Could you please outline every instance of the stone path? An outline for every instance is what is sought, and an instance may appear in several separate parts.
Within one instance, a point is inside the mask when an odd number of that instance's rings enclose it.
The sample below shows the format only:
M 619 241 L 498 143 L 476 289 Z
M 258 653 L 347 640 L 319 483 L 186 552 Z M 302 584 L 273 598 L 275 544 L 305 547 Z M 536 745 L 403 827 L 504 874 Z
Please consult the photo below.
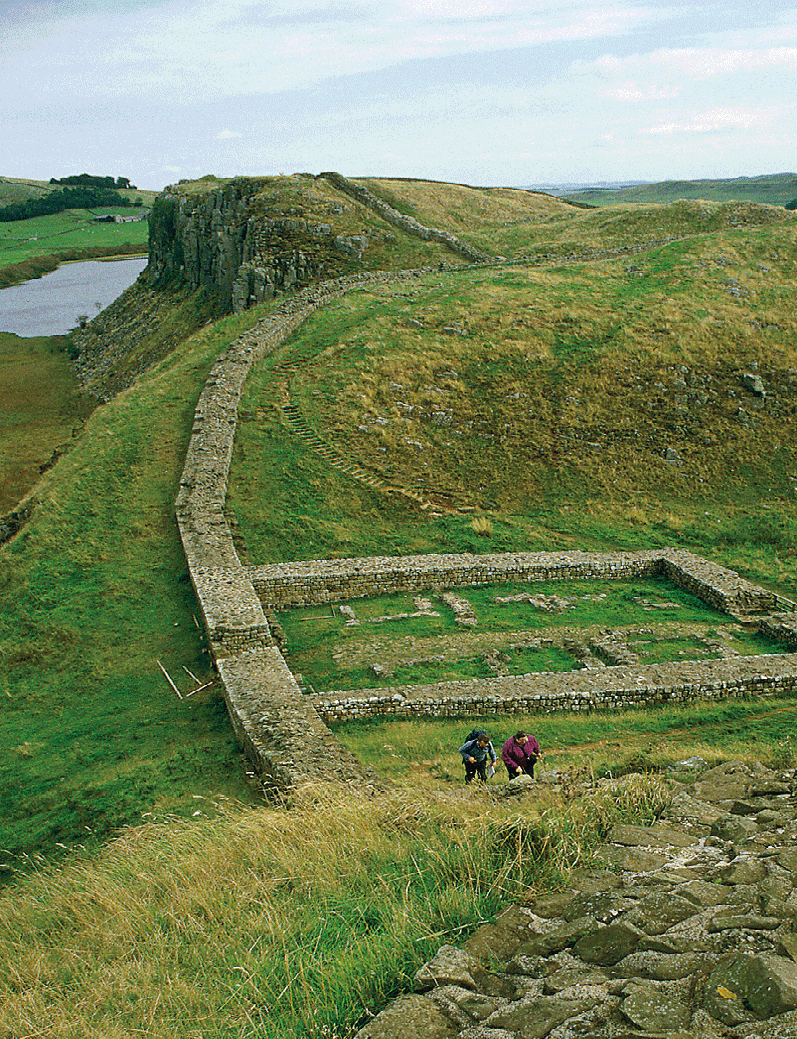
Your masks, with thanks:
M 616 825 L 598 854 L 599 866 L 575 870 L 566 891 L 534 897 L 503 912 L 496 921 L 481 928 L 460 949 L 446 944 L 416 975 L 416 992 L 400 997 L 357 1033 L 356 1039 L 712 1039 L 797 1039 L 797 771 L 773 772 L 760 765 L 730 762 L 713 769 L 693 758 L 674 777 L 675 792 L 662 820 L 650 827 Z M 518 787 L 519 805 L 534 795 L 535 783 L 524 776 L 504 788 Z

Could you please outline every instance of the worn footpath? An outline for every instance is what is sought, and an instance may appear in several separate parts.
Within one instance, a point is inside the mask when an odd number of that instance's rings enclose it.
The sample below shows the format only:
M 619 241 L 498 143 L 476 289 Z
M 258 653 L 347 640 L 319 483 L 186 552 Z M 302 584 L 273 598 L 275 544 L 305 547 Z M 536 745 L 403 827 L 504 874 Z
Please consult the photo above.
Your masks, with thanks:
M 690 1039 L 797 1039 L 797 771 L 775 772 L 760 765 L 730 762 L 711 769 L 699 758 L 676 765 L 674 795 L 661 820 L 649 827 L 614 825 L 609 842 L 598 851 L 599 867 L 575 869 L 566 891 L 534 897 L 508 909 L 458 948 L 446 944 L 416 975 L 416 992 L 400 997 L 357 1033 L 357 1039 Z M 522 776 L 506 786 L 521 800 L 534 797 L 534 781 Z

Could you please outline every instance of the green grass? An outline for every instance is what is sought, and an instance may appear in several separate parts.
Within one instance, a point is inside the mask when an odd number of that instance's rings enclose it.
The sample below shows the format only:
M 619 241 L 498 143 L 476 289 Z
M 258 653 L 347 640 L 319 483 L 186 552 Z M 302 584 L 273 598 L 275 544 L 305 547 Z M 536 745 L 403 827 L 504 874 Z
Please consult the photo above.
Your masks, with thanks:
M 457 751 L 474 725 L 489 732 L 497 753 L 504 741 L 520 728 L 536 736 L 544 755 L 541 768 L 565 770 L 571 767 L 585 767 L 598 775 L 623 774 L 634 760 L 645 758 L 651 770 L 663 770 L 677 761 L 698 754 L 711 763 L 735 759 L 758 760 L 776 767 L 792 767 L 797 760 L 794 726 L 797 715 L 797 698 L 753 698 L 671 707 L 638 708 L 634 710 L 500 716 L 464 717 L 460 719 L 414 719 L 410 721 L 375 720 L 335 724 L 332 729 L 345 746 L 380 774 L 402 785 L 436 788 L 462 782 L 462 763 Z M 506 782 L 505 770 L 496 774 L 495 782 Z
M 179 701 L 157 666 L 160 659 L 184 692 L 194 687 L 183 667 L 205 680 L 213 673 L 195 620 L 196 608 L 173 518 L 173 506 L 196 401 L 207 371 L 224 345 L 257 319 L 252 312 L 211 325 L 182 346 L 130 391 L 93 413 L 76 445 L 46 477 L 39 507 L 22 533 L 3 549 L 4 563 L 0 577 L 0 828 L 0 847 L 14 851 L 58 853 L 58 845 L 103 841 L 120 826 L 140 821 L 144 812 L 188 814 L 205 810 L 221 796 L 251 799 L 218 687 Z
M 17 222 L 0 223 L 0 288 L 48 273 L 65 260 L 88 259 L 105 255 L 121 255 L 146 254 L 148 247 L 148 224 L 146 220 L 122 224 L 92 223 L 92 212 L 84 210 L 70 210 L 60 213 Z M 107 210 L 128 215 L 136 213 L 135 209 Z
M 542 889 L 558 881 L 568 864 L 585 858 L 613 819 L 627 817 L 628 811 L 651 818 L 663 805 L 661 783 L 640 781 L 621 798 L 569 805 L 549 801 L 522 815 L 515 806 L 489 807 L 479 794 L 459 800 L 399 792 L 366 800 L 314 791 L 291 811 L 230 809 L 222 819 L 148 826 L 128 832 L 101 854 L 29 879 L 0 901 L 0 1032 L 8 1035 L 85 1036 L 121 1039 L 142 1030 L 156 1039 L 182 1035 L 215 1038 L 258 1035 L 266 1039 L 347 1039 L 393 996 L 412 987 L 413 973 L 445 942 L 458 943 L 534 884 Z
M 51 462 L 56 452 L 60 453 L 71 447 L 94 403 L 83 394 L 67 355 L 67 339 L 63 337 L 22 338 L 9 333 L 0 333 L 0 369 L 3 373 L 4 405 L 0 417 L 0 458 L 4 459 L 0 473 L 0 515 L 11 509 L 30 489 L 40 476 L 41 470 Z
M 284 348 L 280 357 L 302 363 L 290 382 L 290 396 L 312 428 L 341 454 L 379 477 L 421 492 L 441 508 L 418 515 L 399 498 L 374 493 L 328 465 L 285 429 L 269 361 L 251 379 L 237 439 L 231 493 L 253 560 L 426 551 L 476 551 L 571 547 L 636 548 L 681 545 L 787 586 L 795 577 L 797 459 L 789 433 L 793 420 L 794 325 L 788 288 L 797 258 L 794 228 L 789 222 L 707 232 L 699 241 L 669 245 L 629 261 L 551 270 L 473 271 L 418 281 L 401 293 L 357 292 L 313 317 Z M 740 371 L 755 364 L 768 388 L 766 405 L 760 411 L 741 383 Z M 493 533 L 479 537 L 451 507 L 466 506 L 489 516 Z M 750 294 L 736 298 L 727 290 L 730 277 Z M 666 449 L 677 450 L 680 461 L 668 464 Z M 443 331 L 453 325 L 465 330 L 465 336 Z
M 280 612 L 277 619 L 286 636 L 287 662 L 309 690 L 376 688 L 470 678 L 492 678 L 496 673 L 485 656 L 492 650 L 501 651 L 501 673 L 514 674 L 575 669 L 583 665 L 560 646 L 516 647 L 514 643 L 539 631 L 554 634 L 559 628 L 584 641 L 606 629 L 639 628 L 625 637 L 643 664 L 696 658 L 717 659 L 721 654 L 704 640 L 684 631 L 678 635 L 654 632 L 650 625 L 730 625 L 730 618 L 663 579 L 642 579 L 633 582 L 604 580 L 513 583 L 461 589 L 459 593 L 473 606 L 479 627 L 463 631 L 452 609 L 434 593 L 424 593 L 434 611 L 418 616 L 412 596 L 399 594 L 352 600 L 330 608 L 310 607 Z M 742 655 L 782 652 L 784 647 L 764 637 L 750 634 L 733 624 L 728 629 L 729 645 Z M 557 598 L 558 606 L 520 601 L 497 602 L 519 593 Z M 488 643 L 475 656 L 471 640 L 484 633 L 507 634 L 507 640 Z M 339 605 L 353 609 L 360 624 L 350 626 Z M 380 665 L 386 672 L 378 675 L 364 661 Z

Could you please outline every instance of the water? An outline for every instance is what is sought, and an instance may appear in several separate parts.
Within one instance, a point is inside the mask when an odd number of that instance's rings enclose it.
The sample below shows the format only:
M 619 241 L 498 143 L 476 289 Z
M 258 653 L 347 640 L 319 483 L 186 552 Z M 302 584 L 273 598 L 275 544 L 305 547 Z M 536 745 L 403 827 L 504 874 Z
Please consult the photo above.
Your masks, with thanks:
M 0 290 L 0 331 L 11 332 L 23 337 L 63 335 L 78 324 L 78 315 L 85 315 L 92 319 L 132 284 L 147 264 L 147 257 L 137 257 L 132 259 L 105 261 L 95 260 L 64 264 L 55 271 L 40 278 Z

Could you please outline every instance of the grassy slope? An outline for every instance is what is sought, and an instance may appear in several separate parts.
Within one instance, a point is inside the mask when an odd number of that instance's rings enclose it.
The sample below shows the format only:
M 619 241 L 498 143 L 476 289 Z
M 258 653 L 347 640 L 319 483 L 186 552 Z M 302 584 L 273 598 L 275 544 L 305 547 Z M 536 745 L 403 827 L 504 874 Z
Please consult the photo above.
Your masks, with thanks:
M 123 1035 L 142 1027 L 154 1035 L 313 1035 L 316 1024 L 342 1032 L 446 936 L 457 941 L 459 927 L 534 876 L 525 871 L 548 825 L 587 841 L 600 833 L 601 816 L 556 824 L 553 816 L 512 823 L 448 800 L 436 808 L 409 794 L 392 807 L 318 803 L 294 820 L 260 811 L 212 819 L 219 796 L 248 797 L 223 707 L 213 692 L 178 702 L 156 667 L 158 658 L 187 686 L 182 664 L 202 678 L 207 672 L 171 511 L 196 396 L 221 346 L 258 316 L 252 313 L 211 325 L 184 343 L 135 386 L 95 412 L 75 450 L 47 475 L 43 506 L 24 533 L 3 550 L 0 625 L 4 847 L 36 849 L 104 836 L 148 811 L 204 817 L 143 828 L 99 855 L 15 887 L 0 908 L 10 985 L 2 1001 L 8 1035 L 33 1026 L 43 1035 Z M 477 535 L 467 513 L 430 514 L 357 485 L 304 448 L 283 422 L 268 361 L 251 387 L 237 450 L 234 502 L 256 559 L 422 550 L 641 546 L 680 542 L 788 587 L 795 575 L 793 500 L 783 474 L 792 472 L 788 368 L 794 366 L 789 295 L 795 260 L 794 224 L 780 221 L 733 231 L 720 222 L 705 237 L 614 265 L 546 270 L 476 271 L 402 287 L 397 295 L 360 292 L 316 319 L 285 351 L 304 360 L 293 390 L 316 426 L 367 465 L 391 466 L 405 479 L 451 490 L 469 503 L 492 508 L 492 535 Z M 703 461 L 697 453 L 703 404 L 687 420 L 671 385 L 650 401 L 655 373 L 731 379 L 730 370 L 757 358 L 781 413 L 757 412 L 726 449 L 733 422 L 721 393 L 709 416 L 721 426 Z M 382 732 L 368 751 L 368 728 L 344 737 L 392 775 L 455 791 L 450 725 L 430 735 L 398 727 L 388 755 Z M 694 744 L 713 756 L 734 750 L 723 737 L 748 734 L 748 753 L 786 762 L 792 706 L 770 703 L 778 723 L 728 707 L 696 709 L 687 716 Z M 620 720 L 632 745 L 664 762 L 690 748 L 679 720 L 638 715 Z M 631 746 L 610 746 L 618 720 L 593 717 L 542 734 L 548 746 L 605 743 L 593 758 L 600 767 L 624 760 Z M 653 447 L 626 449 L 617 431 L 663 429 L 685 456 L 685 476 L 652 464 Z M 511 231 L 518 253 L 543 240 L 536 218 L 521 232 L 490 224 L 480 232 L 503 248 Z M 554 243 L 602 236 L 597 223 L 567 224 L 563 212 L 548 224 Z M 464 433 L 455 452 L 442 441 L 452 430 L 431 417 L 448 409 Z M 634 230 L 621 212 L 617 241 L 650 234 L 643 219 Z M 519 437 L 506 435 L 519 421 L 515 393 L 529 393 Z M 740 460 L 735 474 L 722 471 L 732 447 Z M 582 468 L 580 454 L 590 440 L 600 447 Z M 481 868 L 481 848 L 492 879 L 503 878 L 495 893 Z M 442 332 L 457 323 L 467 335 Z M 523 847 L 525 867 L 511 853 Z
M 281 392 L 265 364 L 250 386 L 238 443 L 232 497 L 254 559 L 407 551 L 566 546 L 572 545 L 641 547 L 679 542 L 773 580 L 794 580 L 796 541 L 793 436 L 797 395 L 792 285 L 797 258 L 795 222 L 774 210 L 774 220 L 740 230 L 730 228 L 732 210 L 712 217 L 718 228 L 622 261 L 557 267 L 470 270 L 448 277 L 431 276 L 397 293 L 368 291 L 354 294 L 313 318 L 281 355 L 302 360 L 289 388 L 311 425 L 344 455 L 382 476 L 425 491 L 433 499 L 491 511 L 493 535 L 479 538 L 466 515 L 428 512 L 420 516 L 401 501 L 367 489 L 326 464 L 287 430 L 278 406 Z M 742 371 L 756 364 L 769 393 L 763 410 L 742 383 Z M 668 448 L 678 454 L 673 465 L 663 457 Z M 286 516 L 291 530 L 290 545 L 283 538 Z M 644 220 L 632 224 L 644 236 Z
M 195 608 L 171 511 L 196 401 L 208 368 L 227 341 L 255 320 L 252 313 L 217 324 L 196 335 L 132 390 L 94 412 L 74 450 L 47 475 L 40 508 L 22 534 L 3 549 L 0 649 L 3 663 L 0 769 L 3 848 L 41 850 L 93 836 L 102 839 L 121 824 L 139 821 L 144 810 L 189 813 L 216 795 L 248 798 L 242 770 L 218 690 L 179 702 L 156 666 L 160 659 L 185 691 L 193 685 L 181 667 L 204 679 L 210 670 L 192 614 Z
M 654 202 L 669 203 L 679 199 L 704 199 L 716 201 L 748 201 L 782 206 L 797 197 L 797 176 L 793 172 L 749 178 L 738 178 L 718 180 L 671 181 L 640 185 L 619 189 L 590 189 L 569 194 L 566 198 L 595 205 L 611 205 L 622 202 L 650 203 Z
M 196 808 L 195 797 L 250 797 L 218 689 L 179 702 L 156 665 L 160 659 L 184 690 L 192 684 L 181 668 L 207 678 L 209 666 L 192 613 L 195 608 L 174 523 L 173 505 L 195 404 L 207 370 L 226 342 L 252 324 L 265 308 L 211 324 L 186 341 L 185 334 L 208 316 L 203 294 L 159 296 L 139 286 L 95 322 L 92 342 L 80 338 L 81 351 L 109 351 L 110 367 L 99 361 L 107 384 L 165 354 L 161 365 L 91 416 L 79 441 L 46 477 L 40 506 L 23 533 L 3 549 L 0 634 L 1 691 L 0 812 L 0 848 L 57 853 L 58 843 L 70 845 L 92 833 L 96 841 L 150 811 L 184 814 Z M 440 258 L 441 250 L 381 227 L 366 210 L 352 206 L 336 217 L 341 234 L 374 225 L 374 249 L 365 261 L 372 266 L 397 242 L 393 263 L 424 264 Z M 340 200 L 323 181 L 313 193 L 320 206 Z M 129 333 L 129 319 L 139 305 L 144 336 Z M 119 358 L 119 335 L 127 340 L 130 354 Z
M 0 418 L 0 455 L 4 462 L 0 475 L 0 514 L 7 512 L 22 498 L 39 478 L 41 469 L 51 461 L 55 451 L 63 448 L 79 430 L 86 415 L 91 409 L 80 390 L 75 374 L 65 355 L 66 337 L 23 338 L 7 333 L 0 333 L 0 367 L 3 373 L 4 405 Z

